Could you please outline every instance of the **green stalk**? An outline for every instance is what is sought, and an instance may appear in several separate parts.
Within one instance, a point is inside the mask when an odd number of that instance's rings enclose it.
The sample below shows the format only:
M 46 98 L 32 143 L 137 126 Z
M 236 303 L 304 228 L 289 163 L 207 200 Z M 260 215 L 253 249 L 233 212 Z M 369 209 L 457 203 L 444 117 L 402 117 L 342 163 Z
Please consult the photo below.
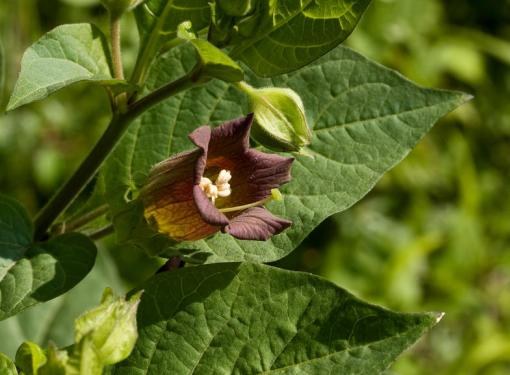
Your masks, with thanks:
M 112 61 L 114 77 L 119 80 L 124 80 L 124 69 L 122 60 L 121 39 L 121 15 L 115 15 L 110 12 L 110 32 L 112 52 Z M 127 107 L 127 93 L 121 93 L 114 99 L 116 108 L 118 108 L 119 112 L 125 112 Z
M 122 60 L 121 45 L 121 23 L 119 17 L 115 17 L 111 14 L 110 23 L 111 42 L 112 50 L 112 61 L 114 73 L 114 77 L 120 80 L 124 80 L 124 72 Z
M 160 32 L 163 28 L 166 19 L 172 8 L 173 1 L 168 1 L 158 18 L 147 39 L 143 40 L 143 44 L 137 59 L 130 81 L 136 85 L 142 86 L 145 80 L 148 71 L 149 65 L 157 52 L 158 43 L 160 36 Z
M 83 227 L 94 220 L 104 215 L 108 212 L 109 208 L 108 204 L 104 204 L 94 209 L 75 219 L 72 218 L 68 221 L 57 224 L 51 228 L 50 232 L 59 234 L 74 231 Z

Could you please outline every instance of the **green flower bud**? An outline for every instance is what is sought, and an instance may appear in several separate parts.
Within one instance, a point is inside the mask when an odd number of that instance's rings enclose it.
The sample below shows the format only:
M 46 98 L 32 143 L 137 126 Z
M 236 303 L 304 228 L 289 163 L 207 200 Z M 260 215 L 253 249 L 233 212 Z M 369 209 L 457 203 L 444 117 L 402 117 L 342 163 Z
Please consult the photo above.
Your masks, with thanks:
M 217 2 L 220 7 L 227 15 L 237 17 L 241 17 L 246 15 L 253 11 L 255 7 L 256 0 L 217 0 Z
M 120 17 L 124 13 L 133 10 L 137 6 L 141 4 L 145 0 L 101 0 L 101 2 L 106 9 L 115 17 Z
M 250 135 L 258 142 L 264 146 L 279 151 L 298 151 L 303 147 L 311 143 L 311 133 L 307 123 L 302 101 L 298 94 L 292 90 L 287 88 L 265 88 L 257 89 L 250 86 L 243 82 L 238 85 L 239 88 L 249 95 L 251 107 L 255 117 L 255 121 Z
M 79 343 L 83 340 L 91 340 L 100 361 L 105 365 L 117 363 L 128 357 L 132 350 L 138 337 L 136 319 L 136 313 L 140 298 L 141 292 L 137 293 L 127 301 L 122 298 L 115 297 L 111 289 L 107 288 L 104 293 L 101 305 L 81 315 L 75 322 L 75 342 Z
M 66 375 L 70 372 L 67 371 L 68 353 L 64 350 L 60 351 L 53 343 L 50 343 L 46 355 L 47 360 L 45 364 L 37 370 L 37 375 Z
M 26 341 L 19 347 L 16 353 L 15 360 L 16 366 L 22 370 L 24 374 L 29 375 L 35 375 L 38 373 L 38 369 L 44 365 L 47 361 L 46 356 L 41 348 L 36 344 L 30 341 Z

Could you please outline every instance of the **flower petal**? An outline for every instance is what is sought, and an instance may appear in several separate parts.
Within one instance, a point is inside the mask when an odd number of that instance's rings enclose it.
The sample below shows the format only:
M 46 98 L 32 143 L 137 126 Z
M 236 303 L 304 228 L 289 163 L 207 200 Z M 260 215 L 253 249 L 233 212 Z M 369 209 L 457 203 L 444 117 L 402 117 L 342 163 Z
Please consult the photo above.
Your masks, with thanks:
M 199 147 L 203 149 L 206 156 L 206 162 L 201 162 L 196 171 L 196 178 L 198 182 L 206 169 L 217 170 L 225 169 L 232 173 L 231 188 L 231 197 L 217 200 L 216 204 L 219 208 L 237 206 L 248 204 L 267 198 L 271 194 L 271 190 L 291 180 L 290 171 L 291 165 L 294 159 L 280 156 L 275 154 L 269 154 L 249 148 L 249 135 L 254 115 L 250 114 L 246 117 L 227 122 L 220 126 L 211 130 L 207 125 L 196 130 L 190 135 L 190 139 Z
M 157 226 L 158 231 L 166 234 L 178 241 L 202 239 L 220 230 L 220 226 L 212 226 L 203 220 L 193 197 L 194 175 L 195 165 L 202 155 L 202 150 L 197 150 L 179 154 L 156 165 L 151 172 L 149 178 L 150 183 L 146 185 L 140 195 L 143 199 L 145 210 L 144 214 L 147 220 Z
M 253 119 L 253 114 L 249 114 L 248 116 L 229 121 L 211 130 L 210 126 L 202 126 L 189 135 L 190 139 L 199 147 L 205 150 L 207 154 L 207 160 L 219 157 L 228 158 L 237 154 L 242 153 L 249 149 L 249 137 L 250 129 Z
M 231 220 L 229 225 L 225 227 L 223 231 L 230 234 L 235 237 L 242 240 L 255 240 L 264 241 L 269 239 L 274 235 L 278 234 L 291 225 L 290 221 L 274 216 L 267 209 L 260 207 L 255 207 L 245 211 Z
M 211 225 L 216 226 L 224 226 L 229 224 L 228 218 L 216 208 L 212 202 L 208 199 L 206 195 L 201 189 L 199 185 L 193 185 L 193 195 L 195 203 L 202 218 L 205 222 Z
M 238 162 L 231 171 L 233 177 L 230 183 L 232 192 L 227 205 L 234 206 L 238 206 L 248 204 L 262 200 L 270 196 L 272 189 L 278 188 L 291 180 L 290 170 L 294 159 L 273 154 L 267 154 L 250 148 L 243 156 L 238 158 Z

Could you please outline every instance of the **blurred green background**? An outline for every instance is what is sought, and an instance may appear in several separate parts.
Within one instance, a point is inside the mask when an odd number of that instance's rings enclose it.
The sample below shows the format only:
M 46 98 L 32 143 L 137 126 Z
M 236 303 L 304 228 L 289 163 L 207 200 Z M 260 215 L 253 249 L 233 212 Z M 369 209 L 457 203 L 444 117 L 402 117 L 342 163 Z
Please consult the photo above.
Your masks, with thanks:
M 385 177 L 367 197 L 348 211 L 325 221 L 295 253 L 278 262 L 277 266 L 320 274 L 369 301 L 402 311 L 445 311 L 446 315 L 438 327 L 396 363 L 387 374 L 484 375 L 510 375 L 510 186 L 510 6 L 510 0 L 374 0 L 361 24 L 347 42 L 352 48 L 426 86 L 457 89 L 472 93 L 476 98 L 439 123 L 406 160 Z M 33 214 L 73 170 L 94 143 L 108 120 L 108 107 L 105 94 L 98 88 L 76 85 L 48 99 L 0 117 L 0 191 L 21 200 Z M 0 350 L 11 354 L 24 338 L 43 342 L 52 339 L 62 346 L 69 343 L 73 319 L 85 308 L 97 302 L 104 286 L 111 285 L 122 291 L 148 277 L 160 264 L 133 249 L 119 248 L 105 240 L 98 266 L 87 280 L 67 295 L 0 324 Z M 4 106 L 14 83 L 23 50 L 44 32 L 62 23 L 93 21 L 105 29 L 106 17 L 97 0 L 17 0 L 0 2 L 0 40 L 6 53 L 5 85 L 0 86 L 0 109 Z M 124 45 L 127 65 L 132 64 L 137 43 L 135 22 L 128 18 L 125 22 Z

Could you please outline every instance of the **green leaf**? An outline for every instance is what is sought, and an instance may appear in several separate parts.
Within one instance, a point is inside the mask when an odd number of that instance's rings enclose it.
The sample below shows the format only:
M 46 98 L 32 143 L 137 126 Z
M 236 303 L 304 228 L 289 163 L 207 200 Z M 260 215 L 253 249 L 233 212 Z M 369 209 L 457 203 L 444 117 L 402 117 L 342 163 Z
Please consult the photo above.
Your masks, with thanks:
M 244 79 L 244 73 L 241 67 L 224 52 L 206 40 L 198 39 L 196 35 L 193 31 L 191 22 L 187 21 L 179 24 L 177 31 L 177 37 L 182 40 L 189 42 L 195 49 L 197 53 L 198 61 L 195 70 L 199 70 L 198 74 L 205 79 L 216 78 L 228 82 L 238 82 Z
M 202 241 L 180 244 L 179 248 L 212 253 L 207 262 L 238 261 L 272 262 L 286 256 L 321 222 L 330 215 L 346 210 L 370 191 L 383 174 L 401 161 L 439 118 L 468 99 L 467 95 L 461 93 L 427 89 L 415 85 L 398 74 L 368 60 L 347 48 L 339 47 L 315 63 L 294 73 L 272 79 L 249 79 L 253 86 L 279 86 L 291 88 L 302 97 L 308 122 L 314 133 L 307 155 L 297 155 L 292 170 L 293 180 L 282 188 L 284 202 L 270 203 L 269 208 L 274 214 L 291 219 L 294 223 L 288 230 L 266 242 L 239 241 L 227 235 L 219 234 Z M 226 83 L 215 81 L 202 88 L 190 90 L 158 106 L 144 115 L 128 132 L 103 169 L 107 200 L 111 203 L 114 214 L 119 213 L 126 204 L 123 198 L 127 190 L 141 185 L 152 165 L 176 153 L 193 148 L 186 135 L 202 124 L 215 124 L 249 113 L 247 99 Z M 161 61 L 154 67 L 150 86 L 157 87 L 184 73 L 190 57 L 180 48 Z M 166 66 L 175 66 L 170 73 Z
M 437 314 L 398 314 L 364 302 L 329 282 L 309 274 L 286 271 L 262 265 L 229 263 L 186 268 L 176 271 L 159 274 L 143 285 L 144 292 L 138 315 L 140 337 L 131 356 L 112 371 L 116 375 L 137 373 L 158 374 L 210 374 L 213 367 L 216 373 L 235 374 L 379 374 L 389 366 L 400 353 L 414 343 L 423 333 L 436 324 Z
M 241 67 L 222 51 L 207 41 L 200 39 L 193 39 L 189 41 L 195 48 L 197 52 L 202 76 L 220 79 L 227 82 L 238 82 L 244 79 L 244 73 Z
M 1 353 L 0 354 L 0 374 L 3 375 L 17 375 L 18 373 L 14 364 L 8 357 Z
M 0 351 L 12 356 L 16 353 L 16 349 L 25 341 L 32 341 L 43 347 L 47 346 L 49 342 L 53 342 L 59 347 L 64 347 L 73 343 L 74 338 L 73 334 L 74 320 L 86 310 L 96 306 L 105 287 L 111 286 L 118 290 L 122 287 L 120 281 L 116 276 L 116 271 L 113 262 L 107 257 L 105 252 L 101 251 L 98 255 L 96 264 L 92 270 L 81 283 L 67 293 L 49 302 L 32 307 L 10 318 L 0 322 L 0 337 L 9 337 L 9 340 L 0 340 Z
M 4 196 L 0 196 L 0 321 L 35 304 L 50 300 L 66 292 L 73 287 L 86 276 L 93 266 L 97 252 L 94 244 L 88 237 L 75 233 L 66 234 L 56 237 L 45 243 L 32 243 L 33 228 L 26 212 L 17 202 Z
M 45 98 L 53 92 L 77 82 L 84 81 L 98 82 L 111 80 L 110 59 L 108 45 L 104 36 L 98 28 L 91 24 L 73 24 L 60 26 L 47 33 L 28 49 L 23 56 L 21 63 L 21 72 L 8 105 L 8 110 L 12 110 L 25 104 Z
M 236 45 L 231 52 L 231 56 L 239 59 L 249 66 L 255 73 L 261 76 L 272 76 L 293 71 L 308 64 L 325 54 L 347 38 L 354 28 L 369 4 L 371 0 L 329 0 L 325 1 L 301 0 L 260 0 L 258 7 L 254 14 L 241 19 L 237 26 L 240 30 L 236 41 Z
M 28 341 L 22 344 L 19 348 L 16 354 L 15 358 L 16 366 L 22 370 L 25 375 L 37 375 L 38 369 L 44 365 L 47 361 L 46 356 L 43 351 L 38 345 L 32 342 Z

